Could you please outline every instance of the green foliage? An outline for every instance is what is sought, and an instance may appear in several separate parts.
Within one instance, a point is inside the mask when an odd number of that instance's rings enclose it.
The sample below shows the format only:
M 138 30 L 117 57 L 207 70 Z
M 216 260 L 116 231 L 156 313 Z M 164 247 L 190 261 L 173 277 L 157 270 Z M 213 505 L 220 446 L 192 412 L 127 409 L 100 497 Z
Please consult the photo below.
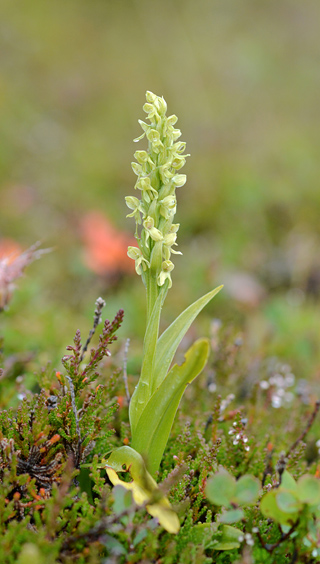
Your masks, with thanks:
M 229 506 L 233 504 L 244 506 L 254 504 L 258 497 L 260 488 L 258 480 L 250 475 L 242 475 L 237 482 L 233 476 L 222 468 L 215 475 L 208 480 L 206 488 L 206 495 L 211 502 L 217 505 Z
M 149 262 L 152 279 L 148 283 L 148 319 L 139 389 L 131 401 L 133 443 L 140 451 L 149 451 L 158 484 L 146 472 L 139 484 L 150 489 L 145 505 L 137 504 L 130 491 L 138 484 L 131 456 L 116 469 L 125 473 L 124 480 L 132 477 L 136 483 L 111 489 L 100 460 L 113 450 L 114 460 L 129 448 L 129 422 L 123 386 L 110 376 L 111 366 L 103 361 L 122 319 L 120 312 L 112 323 L 106 322 L 97 348 L 92 350 L 86 363 L 79 331 L 63 362 L 65 372 L 55 372 L 48 367 L 39 373 L 38 388 L 34 384 L 32 355 L 25 358 L 18 350 L 12 359 L 1 355 L 0 468 L 0 560 L 4 564 L 72 564 L 123 564 L 137 562 L 160 562 L 164 564 L 229 564 L 233 562 L 256 562 L 268 564 L 316 564 L 320 556 L 319 529 L 319 425 L 314 423 L 320 404 L 309 414 L 317 393 L 317 388 L 279 385 L 290 375 L 285 363 L 269 358 L 263 346 L 241 353 L 241 341 L 230 324 L 218 334 L 212 321 L 211 344 L 215 356 L 201 378 L 196 378 L 207 360 L 208 340 L 200 339 L 185 353 L 186 361 L 169 368 L 181 340 L 185 351 L 195 336 L 186 333 L 195 317 L 220 289 L 213 290 L 184 311 L 159 338 L 159 321 L 164 298 L 171 281 L 172 262 L 160 252 L 171 253 L 175 238 L 170 219 L 176 200 L 156 201 L 154 187 L 144 178 L 158 175 L 143 151 L 136 154 L 140 168 L 135 166 L 145 201 L 143 211 L 149 213 L 142 247 L 149 255 L 136 254 L 136 266 L 142 275 Z M 288 336 L 277 348 L 287 357 L 297 342 L 305 374 L 310 363 L 309 352 L 317 342 L 317 333 L 301 338 L 293 322 L 303 314 L 293 310 L 289 299 L 266 303 L 264 315 Z M 174 537 L 159 527 L 160 517 L 151 508 L 162 502 L 180 521 L 181 529 Z M 25 373 L 31 384 L 20 402 L 20 380 Z M 317 308 L 312 303 L 307 306 L 303 334 Z M 250 330 L 252 335 L 261 322 L 261 311 L 257 309 Z M 137 326 L 141 316 L 139 299 L 131 308 Z M 20 316 L 9 340 L 17 346 L 16 332 L 22 321 Z M 159 137 L 146 127 L 150 142 L 159 146 Z M 232 194 L 237 218 L 239 192 Z M 183 164 L 183 157 L 175 156 L 174 169 Z M 173 171 L 168 167 L 161 171 L 168 181 Z M 167 183 L 159 177 L 163 198 Z M 176 187 L 185 180 L 178 174 L 175 180 Z M 64 329 L 72 320 L 65 314 Z M 121 406 L 116 414 L 116 395 Z M 133 217 L 139 218 L 140 211 L 136 208 Z M 310 439 L 305 438 L 314 424 Z M 196 268 L 193 278 L 200 279 Z M 50 317 L 44 307 L 44 318 Z
M 280 525 L 284 533 L 293 539 L 298 537 L 301 544 L 301 554 L 309 554 L 312 548 L 312 556 L 320 556 L 320 550 L 318 546 L 316 531 L 319 531 L 320 523 L 320 483 L 318 479 L 313 476 L 307 475 L 301 476 L 297 482 L 293 478 L 287 471 L 284 471 L 280 486 L 276 489 L 271 491 L 264 496 L 261 501 L 261 511 L 264 516 L 274 521 Z
M 82 345 L 79 330 L 76 334 L 73 347 L 67 347 L 73 353 L 63 358 L 65 374 L 58 372 L 49 377 L 43 373 L 41 379 L 44 386 L 37 394 L 29 392 L 16 409 L 0 410 L 0 530 L 2 539 L 0 545 L 0 560 L 5 564 L 15 563 L 19 557 L 21 563 L 32 561 L 32 554 L 35 562 L 56 562 L 57 557 L 64 561 L 68 561 L 69 543 L 73 544 L 72 537 L 79 537 L 77 552 L 80 562 L 85 562 L 86 534 L 100 518 L 103 511 L 93 500 L 87 478 L 83 488 L 89 492 L 89 503 L 87 493 L 79 491 L 78 482 L 80 464 L 90 459 L 94 448 L 108 445 L 113 432 L 110 423 L 116 408 L 116 403 L 112 396 L 114 384 L 112 377 L 105 385 L 98 383 L 101 379 L 97 370 L 102 359 L 109 354 L 108 346 L 114 339 L 123 317 L 121 310 L 112 323 L 106 321 L 97 347 L 91 350 L 89 362 L 83 366 L 83 358 L 85 349 Z M 105 498 L 107 493 L 104 483 L 93 467 L 93 490 Z
M 137 428 L 132 441 L 132 447 L 138 451 L 144 453 L 147 457 L 149 470 L 153 474 L 156 472 L 160 464 L 161 460 L 181 398 L 187 385 L 193 381 L 203 369 L 207 361 L 209 352 L 209 344 L 207 340 L 202 339 L 195 342 L 185 355 L 185 360 L 181 366 L 174 365 L 152 396 L 144 408 L 140 416 Z
M 211 523 L 199 523 L 192 528 L 189 540 L 194 544 L 199 545 L 203 545 L 206 550 L 231 550 L 240 547 L 239 537 L 241 536 L 241 530 L 227 525 L 218 525 Z

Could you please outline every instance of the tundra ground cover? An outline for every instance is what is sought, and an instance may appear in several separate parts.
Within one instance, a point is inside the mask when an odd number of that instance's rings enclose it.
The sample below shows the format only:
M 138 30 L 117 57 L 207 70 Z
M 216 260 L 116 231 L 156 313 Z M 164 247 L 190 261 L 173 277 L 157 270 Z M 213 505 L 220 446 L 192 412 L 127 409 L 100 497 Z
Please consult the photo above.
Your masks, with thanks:
M 138 247 L 130 246 L 128 251 L 145 283 L 147 296 L 147 323 L 140 378 L 133 396 L 129 397 L 134 377 L 124 368 L 124 381 L 110 359 L 110 351 L 123 320 L 123 310 L 119 310 L 112 322 L 105 321 L 97 345 L 89 347 L 100 322 L 105 302 L 100 297 L 96 302 L 93 326 L 86 341 L 82 341 L 80 331 L 76 332 L 74 343 L 62 359 L 63 369 L 56 371 L 49 366 L 39 372 L 37 387 L 29 389 L 22 373 L 30 358 L 4 359 L 1 374 L 1 516 L 2 538 L 0 547 L 2 562 L 40 563 L 45 562 L 190 562 L 315 562 L 319 561 L 320 492 L 317 414 L 320 406 L 314 386 L 296 378 L 289 365 L 279 359 L 264 357 L 253 365 L 239 336 L 227 324 L 224 328 L 214 319 L 207 340 L 199 339 L 185 352 L 189 342 L 181 343 L 186 360 L 168 370 L 176 349 L 196 315 L 218 291 L 212 291 L 184 311 L 162 335 L 158 338 L 159 318 L 165 294 L 171 287 L 171 256 L 178 226 L 172 222 L 176 207 L 175 188 L 186 181 L 174 169 L 183 165 L 184 158 L 170 153 L 179 131 L 173 128 L 172 118 L 165 118 L 166 105 L 163 99 L 148 92 L 145 108 L 152 125 L 143 127 L 149 141 L 148 151 L 136 151 L 142 169 L 133 167 L 138 174 L 137 188 L 142 192 L 141 200 L 129 196 L 126 202 L 142 231 L 136 232 Z M 22 271 L 3 268 L 3 288 L 10 288 L 4 306 L 10 305 L 13 281 Z M 171 435 L 170 431 L 184 387 L 194 381 L 187 389 Z M 210 342 L 213 354 L 204 372 Z M 168 132 L 171 139 L 167 148 L 165 141 Z M 125 347 L 125 365 L 130 353 Z M 149 162 L 150 170 L 142 168 Z

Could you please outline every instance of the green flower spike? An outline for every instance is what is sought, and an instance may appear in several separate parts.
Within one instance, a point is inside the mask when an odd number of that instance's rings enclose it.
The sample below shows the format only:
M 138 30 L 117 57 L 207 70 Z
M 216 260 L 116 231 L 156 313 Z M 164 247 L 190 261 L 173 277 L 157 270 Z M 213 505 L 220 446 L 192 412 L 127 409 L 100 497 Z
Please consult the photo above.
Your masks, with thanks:
M 132 162 L 132 168 L 138 178 L 134 188 L 141 191 L 141 199 L 130 197 L 126 197 L 126 204 L 133 211 L 126 217 L 134 217 L 136 224 L 136 237 L 141 254 L 137 261 L 137 256 L 133 253 L 128 253 L 136 262 L 136 270 L 141 274 L 141 264 L 143 269 L 143 280 L 146 286 L 148 295 L 148 319 L 149 319 L 156 301 L 161 292 L 163 301 L 168 290 L 172 284 L 170 273 L 173 268 L 170 258 L 171 254 L 182 254 L 171 249 L 176 243 L 178 224 L 173 224 L 177 202 L 175 192 L 177 187 L 182 187 L 186 181 L 186 175 L 177 173 L 185 163 L 186 155 L 181 155 L 185 151 L 186 143 L 177 140 L 182 134 L 174 126 L 178 118 L 174 115 L 166 117 L 167 105 L 164 99 L 148 91 L 146 95 L 147 101 L 143 108 L 147 115 L 147 119 L 150 123 L 139 120 L 144 133 L 135 142 L 146 136 L 148 141 L 148 150 L 137 150 L 134 155 L 137 162 Z M 170 262 L 170 272 L 167 265 L 163 268 L 163 263 Z M 139 260 L 143 257 L 144 264 Z

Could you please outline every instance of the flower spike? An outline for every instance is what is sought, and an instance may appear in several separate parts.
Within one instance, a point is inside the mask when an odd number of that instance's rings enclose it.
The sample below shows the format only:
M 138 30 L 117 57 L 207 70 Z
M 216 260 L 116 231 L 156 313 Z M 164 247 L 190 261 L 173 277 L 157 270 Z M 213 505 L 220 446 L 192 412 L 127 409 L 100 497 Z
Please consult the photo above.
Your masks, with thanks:
M 138 141 L 146 136 L 148 143 L 148 149 L 135 151 L 134 156 L 137 162 L 132 162 L 132 169 L 138 178 L 134 188 L 141 192 L 141 199 L 128 196 L 125 202 L 132 212 L 126 217 L 134 217 L 136 224 L 136 235 L 139 246 L 134 252 L 131 246 L 127 254 L 136 262 L 136 270 L 138 274 L 144 273 L 143 279 L 153 296 L 150 302 L 150 314 L 154 303 L 163 285 L 167 289 L 171 287 L 172 283 L 170 272 L 175 268 L 170 259 L 171 254 L 182 254 L 172 249 L 176 243 L 178 224 L 173 224 L 177 202 L 175 192 L 176 188 L 184 186 L 187 175 L 178 173 L 185 163 L 187 155 L 183 155 L 187 144 L 178 140 L 181 135 L 180 130 L 174 127 L 178 119 L 176 115 L 166 116 L 167 105 L 164 99 L 147 90 L 146 99 L 143 109 L 147 115 L 146 122 L 138 120 L 144 133 L 134 141 Z

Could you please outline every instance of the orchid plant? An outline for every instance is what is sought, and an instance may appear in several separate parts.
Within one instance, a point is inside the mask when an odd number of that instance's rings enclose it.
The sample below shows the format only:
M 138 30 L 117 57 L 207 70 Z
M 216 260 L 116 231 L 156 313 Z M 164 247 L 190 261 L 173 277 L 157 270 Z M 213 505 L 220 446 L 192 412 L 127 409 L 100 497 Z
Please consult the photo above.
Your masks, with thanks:
M 180 141 L 181 131 L 174 127 L 178 118 L 174 115 L 166 117 L 167 105 L 163 98 L 147 91 L 145 104 L 143 108 L 147 115 L 147 122 L 139 120 L 143 132 L 136 142 L 146 137 L 148 144 L 147 150 L 137 150 L 134 154 L 136 161 L 132 163 L 133 172 L 138 176 L 135 187 L 141 197 L 127 196 L 126 203 L 131 212 L 126 216 L 134 218 L 136 224 L 135 235 L 138 245 L 128 247 L 128 256 L 134 260 L 136 272 L 140 275 L 146 289 L 147 305 L 147 319 L 140 378 L 130 401 L 129 414 L 132 438 L 131 446 L 121 447 L 113 452 L 105 464 L 110 480 L 115 484 L 119 484 L 118 472 L 128 471 L 132 476 L 133 492 L 137 487 L 144 491 L 143 500 L 150 499 L 156 484 L 153 478 L 158 470 L 181 398 L 187 385 L 191 383 L 203 369 L 208 359 L 209 343 L 207 339 L 199 339 L 188 350 L 182 365 L 171 365 L 178 346 L 195 318 L 204 307 L 220 290 L 222 285 L 200 298 L 179 315 L 167 329 L 159 336 L 160 315 L 165 298 L 172 285 L 171 274 L 174 268 L 173 255 L 182 254 L 175 249 L 179 223 L 174 223 L 177 201 L 175 191 L 186 183 L 186 175 L 179 172 L 186 162 L 185 142 Z M 167 502 L 163 501 L 161 509 L 166 512 L 161 522 L 171 533 L 178 530 L 178 524 L 172 527 L 172 519 L 167 527 L 169 512 Z M 135 501 L 142 498 L 136 491 Z

